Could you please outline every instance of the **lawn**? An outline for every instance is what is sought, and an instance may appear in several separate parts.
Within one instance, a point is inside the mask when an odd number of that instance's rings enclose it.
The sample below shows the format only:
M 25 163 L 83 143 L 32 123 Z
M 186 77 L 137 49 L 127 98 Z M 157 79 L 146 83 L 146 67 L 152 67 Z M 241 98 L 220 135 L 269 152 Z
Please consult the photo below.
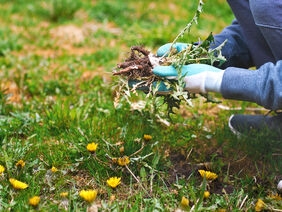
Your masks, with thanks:
M 269 112 L 255 104 L 225 100 L 218 95 L 214 95 L 221 103 L 206 103 L 204 98 L 193 99 L 193 107 L 184 105 L 172 115 L 172 120 L 160 118 L 164 106 L 152 107 L 154 99 L 148 100 L 142 92 L 130 99 L 135 103 L 129 104 L 123 97 L 118 104 L 114 105 L 119 77 L 112 77 L 112 69 L 127 56 L 132 45 L 142 45 L 154 52 L 162 45 L 172 41 L 191 19 L 197 9 L 197 1 L 191 0 L 134 1 L 129 0 L 0 0 L 0 169 L 0 211 L 137 211 L 254 211 L 259 208 L 258 202 L 263 201 L 263 208 L 267 210 L 282 211 L 281 196 L 277 195 L 276 185 L 282 174 L 281 143 L 269 135 L 255 135 L 238 138 L 229 131 L 227 123 L 229 116 L 235 113 L 256 114 L 265 114 Z M 235 18 L 224 0 L 207 0 L 198 25 L 193 26 L 191 34 L 183 36 L 182 41 L 191 42 L 207 37 L 210 32 L 218 33 Z M 205 170 L 216 174 L 205 175 L 201 176 L 199 170 Z M 111 177 L 120 178 L 120 182 L 108 182 Z M 36 198 L 30 199 L 35 196 L 40 196 L 39 204 Z

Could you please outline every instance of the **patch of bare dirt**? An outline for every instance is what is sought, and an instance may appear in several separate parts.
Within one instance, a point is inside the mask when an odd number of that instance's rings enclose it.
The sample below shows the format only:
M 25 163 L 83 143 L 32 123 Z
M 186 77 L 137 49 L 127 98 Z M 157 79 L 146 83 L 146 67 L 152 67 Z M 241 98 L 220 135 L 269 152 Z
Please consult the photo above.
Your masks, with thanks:
M 1 85 L 1 90 L 5 90 L 5 94 L 8 94 L 9 95 L 8 100 L 8 102 L 15 103 L 20 103 L 21 99 L 20 95 L 20 91 L 16 83 L 11 81 L 5 81 L 7 82 L 2 82 Z
M 220 194 L 225 194 L 223 193 L 229 194 L 233 193 L 234 189 L 234 186 L 230 184 L 223 183 L 223 182 L 217 179 L 218 180 L 216 180 L 209 184 L 209 189 L 211 193 Z
M 206 170 L 209 165 L 209 163 L 203 163 L 193 164 L 188 162 L 187 160 L 187 156 L 183 155 L 184 154 L 180 152 L 176 152 L 172 154 L 171 153 L 170 159 L 173 165 L 172 164 L 171 170 L 167 173 L 170 173 L 169 180 L 168 180 L 171 184 L 175 183 L 177 178 L 183 178 L 188 179 L 191 174 L 193 173 L 197 174 L 198 170 L 202 169 Z M 233 185 L 225 183 L 219 178 L 209 184 L 209 191 L 213 193 L 220 194 L 226 193 L 228 194 L 233 193 L 234 189 Z M 199 179 L 201 178 L 199 174 Z
M 175 182 L 177 176 L 180 177 L 188 178 L 193 172 L 197 170 L 197 167 L 190 164 L 188 162 L 186 159 L 185 155 L 182 155 L 184 154 L 180 152 L 170 153 L 170 159 L 173 165 L 172 164 L 171 170 L 167 173 L 170 173 L 169 182 Z
M 117 27 L 112 23 L 103 24 L 99 23 L 91 22 L 87 22 L 81 26 L 77 26 L 72 24 L 59 26 L 50 30 L 50 34 L 53 39 L 57 41 L 57 44 L 66 44 L 64 43 L 73 44 L 78 44 L 84 42 L 87 37 L 96 32 L 100 29 L 102 29 L 113 34 L 121 34 L 121 29 Z
M 86 46 L 78 47 L 78 43 L 79 44 L 83 43 L 86 39 L 90 37 L 100 29 L 102 29 L 108 32 L 115 34 L 121 34 L 121 29 L 115 26 L 115 24 L 110 22 L 106 24 L 97 23 L 93 22 L 88 22 L 82 25 L 83 26 L 78 26 L 73 24 L 63 25 L 53 28 L 48 31 L 49 24 L 45 22 L 41 22 L 40 24 L 28 30 L 36 31 L 40 34 L 43 28 L 45 33 L 47 29 L 47 34 L 49 33 L 54 42 L 53 48 L 47 49 L 39 48 L 33 45 L 25 45 L 21 51 L 15 51 L 11 53 L 16 56 L 31 55 L 35 55 L 42 56 L 48 58 L 54 58 L 63 54 L 74 55 L 80 56 L 86 54 L 92 54 L 96 51 L 98 47 L 105 45 L 104 40 L 100 41 L 96 45 L 90 46 Z M 27 30 L 22 27 L 16 26 L 12 26 L 12 29 L 14 32 L 24 34 L 24 36 L 31 38 Z M 114 47 L 116 44 L 116 40 L 112 39 L 107 45 Z
M 79 171 L 73 176 L 72 177 L 76 182 L 76 184 L 80 187 L 90 186 L 93 187 L 94 185 L 93 177 L 88 174 L 87 172 L 81 170 Z
M 224 157 L 223 155 L 219 155 L 221 161 L 225 161 L 221 166 L 223 176 L 219 176 L 217 179 L 210 183 L 208 188 L 211 193 L 222 194 L 229 194 L 233 192 L 235 188 L 232 182 L 235 180 L 234 176 L 241 176 L 243 177 L 248 176 L 253 179 L 255 184 L 260 185 L 265 185 L 271 183 L 266 181 L 265 181 L 261 175 L 263 172 L 265 175 L 273 173 L 273 168 L 266 164 L 262 161 L 254 161 L 249 157 L 247 155 L 243 155 L 236 160 Z M 170 153 L 169 158 L 172 164 L 170 170 L 168 171 L 169 175 L 168 182 L 171 184 L 175 183 L 177 179 L 181 178 L 188 179 L 192 173 L 197 176 L 198 174 L 199 180 L 202 180 L 198 172 L 200 169 L 213 171 L 219 165 L 208 159 L 204 162 L 199 162 L 193 161 L 191 154 L 180 151 Z M 205 151 L 205 148 L 201 150 L 206 152 L 207 155 L 210 154 L 209 151 Z M 276 180 L 282 178 L 278 176 Z M 236 152 L 235 154 L 239 155 L 240 153 Z
M 82 30 L 86 33 L 94 33 L 98 31 L 100 29 L 104 30 L 108 32 L 116 35 L 120 35 L 122 32 L 122 30 L 116 26 L 113 22 L 109 22 L 105 24 L 98 23 L 94 22 L 88 22 L 84 24 L 83 23 Z
M 83 32 L 82 28 L 74 25 L 66 25 L 62 26 L 59 26 L 50 30 L 50 33 L 51 37 L 56 39 L 63 43 L 67 42 L 68 43 L 74 44 L 81 43 L 85 40 L 85 36 Z

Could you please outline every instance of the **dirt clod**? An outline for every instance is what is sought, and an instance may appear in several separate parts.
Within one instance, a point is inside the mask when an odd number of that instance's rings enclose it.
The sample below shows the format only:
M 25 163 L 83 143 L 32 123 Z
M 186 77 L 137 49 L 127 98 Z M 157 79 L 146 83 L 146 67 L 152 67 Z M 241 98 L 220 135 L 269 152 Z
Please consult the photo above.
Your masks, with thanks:
M 150 52 L 142 47 L 143 46 L 132 46 L 131 49 L 130 55 L 124 62 L 117 65 L 117 69 L 122 69 L 112 74 L 115 75 L 122 75 L 128 77 L 128 79 L 137 79 L 141 77 L 148 77 L 153 75 L 152 70 L 153 66 L 150 61 L 149 56 Z

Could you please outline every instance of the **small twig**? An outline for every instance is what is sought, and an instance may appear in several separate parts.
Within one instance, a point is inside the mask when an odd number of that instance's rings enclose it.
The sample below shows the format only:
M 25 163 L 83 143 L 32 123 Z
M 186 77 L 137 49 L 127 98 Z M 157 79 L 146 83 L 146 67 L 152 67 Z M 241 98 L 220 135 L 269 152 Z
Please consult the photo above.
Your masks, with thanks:
M 134 178 L 140 186 L 145 192 L 146 193 L 151 197 L 151 196 L 143 186 L 141 182 L 139 180 L 129 168 L 126 164 L 125 166 L 130 173 Z
M 140 149 L 134 153 L 129 156 L 129 158 L 130 158 L 135 155 L 142 151 L 145 145 L 144 146 L 144 142 L 142 142 L 142 145 Z
M 87 140 L 89 140 L 88 136 L 83 133 L 83 132 L 80 128 L 79 126 L 78 128 L 77 128 L 80 133 L 84 138 L 85 136 Z
M 189 165 L 198 167 L 202 167 L 203 166 L 207 168 L 208 167 L 212 166 L 214 163 L 215 162 L 201 162 L 203 163 L 194 164 L 190 163 L 186 163 Z
M 130 159 L 136 161 L 140 160 L 144 160 L 145 159 L 153 154 L 153 152 L 152 152 L 148 154 L 142 157 L 142 156 L 136 158 L 132 158 Z
M 42 159 L 44 158 L 39 157 L 40 160 L 47 166 L 49 166 L 49 164 Z M 7 167 L 8 167 L 8 166 L 7 165 Z
M 245 156 L 238 160 L 233 162 L 232 164 L 241 162 L 242 161 L 248 156 L 246 154 Z
M 246 196 L 243 200 L 239 208 L 240 211 L 243 206 L 245 202 L 248 197 L 248 195 L 246 195 Z
M 269 208 L 273 211 L 282 212 L 282 210 L 280 209 L 276 209 L 271 207 Z
M 193 149 L 192 147 L 188 154 L 186 158 L 186 162 L 187 161 L 191 154 L 193 150 Z
M 102 137 L 102 141 L 103 141 L 109 146 L 113 147 L 114 145 L 108 142 L 103 138 Z
M 201 199 L 197 199 L 196 203 L 194 204 L 190 210 L 190 212 L 194 211 L 195 206 L 197 205 L 200 200 Z
M 282 156 L 282 154 L 278 153 L 273 153 L 272 156 Z
M 112 161 L 113 161 L 113 157 L 111 157 L 107 152 L 105 155 L 106 159 L 107 158 Z
M 96 155 L 93 155 L 94 159 L 95 159 L 99 162 L 97 163 L 100 163 L 109 167 L 111 167 L 111 164 L 106 162 L 102 161 L 99 159 L 98 158 Z
M 119 145 L 123 144 L 123 142 L 119 142 L 115 144 L 112 144 L 107 141 L 103 138 L 102 137 L 102 141 L 104 141 L 106 145 L 112 147 L 114 150 L 115 148 L 115 146 L 121 146 Z

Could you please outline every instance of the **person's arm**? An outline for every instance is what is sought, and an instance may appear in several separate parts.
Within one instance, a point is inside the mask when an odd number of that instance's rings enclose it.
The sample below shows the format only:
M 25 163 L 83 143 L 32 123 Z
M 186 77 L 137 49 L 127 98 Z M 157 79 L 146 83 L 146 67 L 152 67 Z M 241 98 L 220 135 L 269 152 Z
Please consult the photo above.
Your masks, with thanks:
M 268 109 L 275 110 L 282 109 L 282 60 L 280 60 L 275 64 L 271 63 L 267 63 L 263 65 L 257 70 L 252 70 L 244 69 L 240 68 L 230 67 L 226 69 L 223 75 L 222 82 L 220 90 L 224 98 L 254 102 Z
M 231 25 L 225 28 L 221 33 L 214 36 L 215 40 L 215 45 L 210 48 L 215 48 L 221 44 L 227 39 L 228 40 L 222 50 L 222 55 L 226 57 L 227 61 L 221 66 L 218 68 L 225 69 L 228 67 L 232 67 L 247 68 L 254 66 L 254 64 L 250 53 L 244 37 L 242 33 L 241 28 L 237 20 L 234 20 Z
M 237 20 L 234 20 L 231 25 L 225 28 L 220 34 L 214 35 L 215 43 L 210 48 L 212 49 L 217 47 L 223 43 L 227 38 L 227 42 L 222 49 L 222 55 L 226 57 L 226 62 L 220 66 L 214 63 L 214 66 L 223 69 L 227 69 L 225 68 L 229 67 L 249 68 L 255 66 L 253 61 L 244 37 L 242 33 L 241 28 Z M 159 48 L 157 52 L 157 56 L 162 56 L 168 53 L 172 43 L 167 43 Z M 174 46 L 177 50 L 179 52 L 187 47 L 187 43 L 176 43 Z M 194 43 L 197 44 L 199 43 Z

